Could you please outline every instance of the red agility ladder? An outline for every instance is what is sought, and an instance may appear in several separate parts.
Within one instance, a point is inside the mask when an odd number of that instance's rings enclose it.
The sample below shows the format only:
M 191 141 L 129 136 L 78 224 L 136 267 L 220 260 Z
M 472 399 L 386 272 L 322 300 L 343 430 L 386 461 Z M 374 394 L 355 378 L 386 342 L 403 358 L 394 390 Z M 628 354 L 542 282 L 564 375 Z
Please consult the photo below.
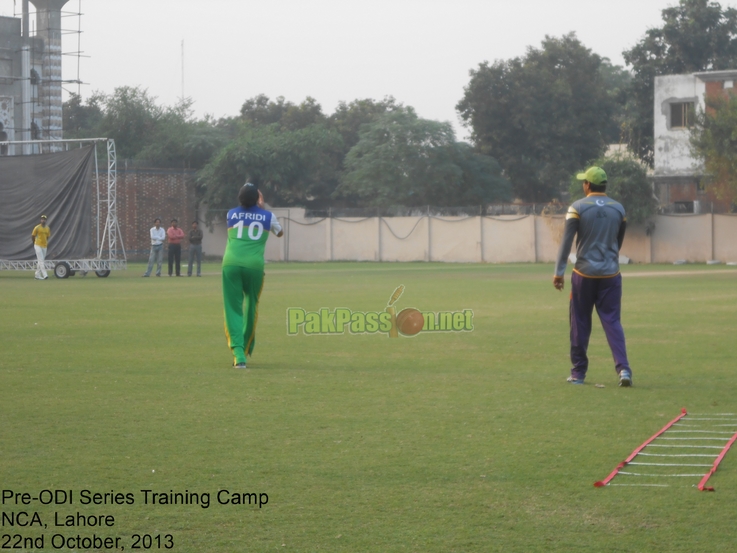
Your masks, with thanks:
M 594 487 L 602 487 L 607 485 L 619 472 L 623 468 L 637 456 L 644 448 L 687 414 L 686 409 L 683 408 L 680 415 L 671 421 L 658 432 L 633 451 L 629 457 L 622 462 L 604 479 L 594 483 Z
M 729 449 L 737 439 L 737 430 L 724 431 L 723 427 L 737 427 L 737 415 L 730 413 L 716 414 L 688 415 L 686 409 L 682 409 L 681 414 L 670 422 L 631 453 L 629 457 L 623 461 L 605 479 L 593 483 L 595 487 L 607 486 L 618 474 L 645 477 L 702 477 L 697 488 L 702 491 L 714 491 L 714 487 L 707 487 L 706 483 L 714 473 Z M 711 467 L 707 474 L 674 474 L 626 472 L 621 469 L 635 465 L 651 467 Z M 694 449 L 700 451 L 718 449 L 722 450 L 714 459 L 713 464 L 691 463 L 658 463 L 635 460 L 637 456 L 650 457 L 714 457 L 714 454 L 704 453 L 691 453 Z M 643 451 L 647 448 L 671 448 L 681 451 L 690 451 L 686 453 L 652 453 Z M 726 445 L 707 445 L 709 441 L 726 441 Z M 714 424 L 704 426 L 703 421 L 717 421 L 729 424 Z M 612 484 L 616 485 L 638 485 L 663 486 L 663 484 Z M 672 437 L 676 434 L 688 434 L 687 437 Z M 689 445 L 682 443 L 689 440 L 697 445 Z M 731 438 L 724 438 L 723 434 L 732 434 Z M 652 443 L 659 439 L 659 443 Z
M 725 446 L 717 458 L 714 462 L 713 466 L 709 472 L 705 475 L 699 483 L 697 488 L 701 491 L 714 491 L 714 487 L 707 487 L 706 483 L 712 475 L 716 472 L 717 468 L 729 449 L 732 445 L 737 439 L 737 434 L 736 432 Z

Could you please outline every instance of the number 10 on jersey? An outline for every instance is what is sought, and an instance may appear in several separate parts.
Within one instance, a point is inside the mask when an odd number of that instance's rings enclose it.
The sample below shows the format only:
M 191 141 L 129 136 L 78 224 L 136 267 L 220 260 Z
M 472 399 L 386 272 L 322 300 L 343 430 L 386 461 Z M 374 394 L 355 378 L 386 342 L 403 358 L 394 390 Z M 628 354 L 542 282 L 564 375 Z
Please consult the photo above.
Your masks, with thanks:
M 248 225 L 247 236 L 252 240 L 257 240 L 263 235 L 264 228 L 262 223 L 258 221 L 253 221 Z M 243 239 L 244 220 L 240 220 L 232 227 L 238 229 L 237 234 L 237 239 Z

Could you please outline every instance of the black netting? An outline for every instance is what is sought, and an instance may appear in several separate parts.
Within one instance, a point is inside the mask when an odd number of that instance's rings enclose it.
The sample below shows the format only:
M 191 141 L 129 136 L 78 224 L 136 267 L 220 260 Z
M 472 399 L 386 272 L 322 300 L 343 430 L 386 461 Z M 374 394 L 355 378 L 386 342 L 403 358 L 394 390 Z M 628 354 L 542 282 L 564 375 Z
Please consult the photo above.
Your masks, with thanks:
M 32 229 L 39 223 L 41 214 L 47 215 L 51 233 L 47 254 L 50 259 L 68 259 L 81 258 L 88 254 L 91 244 L 92 211 L 91 206 L 91 180 L 92 176 L 94 145 L 63 152 L 37 155 L 0 157 L 0 258 L 12 260 L 35 259 L 35 254 L 31 238 Z

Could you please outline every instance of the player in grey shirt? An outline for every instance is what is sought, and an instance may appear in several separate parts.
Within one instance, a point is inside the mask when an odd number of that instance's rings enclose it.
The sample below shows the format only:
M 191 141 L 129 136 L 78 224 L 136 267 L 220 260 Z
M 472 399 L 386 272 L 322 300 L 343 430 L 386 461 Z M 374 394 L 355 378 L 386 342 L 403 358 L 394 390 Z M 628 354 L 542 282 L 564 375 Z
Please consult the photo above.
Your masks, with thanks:
M 623 242 L 626 226 L 626 216 L 623 206 L 605 194 L 607 179 L 606 173 L 599 167 L 591 167 L 584 173 L 577 174 L 577 178 L 583 181 L 583 187 L 586 197 L 573 203 L 567 211 L 564 235 L 558 255 L 553 282 L 556 289 L 563 290 L 566 266 L 574 238 L 577 237 L 577 258 L 571 279 L 570 322 L 571 360 L 573 364 L 568 382 L 583 385 L 588 367 L 587 351 L 591 330 L 593 308 L 596 308 L 613 355 L 620 386 L 632 386 L 632 374 L 627 357 L 624 333 L 620 322 L 622 288 L 619 267 L 619 252 Z

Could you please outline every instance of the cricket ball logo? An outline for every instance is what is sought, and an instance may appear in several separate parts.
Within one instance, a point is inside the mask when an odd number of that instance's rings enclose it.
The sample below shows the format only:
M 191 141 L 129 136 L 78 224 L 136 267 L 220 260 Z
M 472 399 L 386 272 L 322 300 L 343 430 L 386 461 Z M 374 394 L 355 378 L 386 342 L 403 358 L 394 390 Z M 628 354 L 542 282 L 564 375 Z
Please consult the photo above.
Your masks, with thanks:
M 421 311 L 415 308 L 403 308 L 398 314 L 396 304 L 405 291 L 405 285 L 400 285 L 395 289 L 388 302 L 384 311 L 371 312 L 355 311 L 346 307 L 330 308 L 324 307 L 314 311 L 293 307 L 287 308 L 287 334 L 291 336 L 302 334 L 309 336 L 319 335 L 368 334 L 385 334 L 392 338 L 398 338 L 400 334 L 406 337 L 415 336 L 421 332 L 469 332 L 474 330 L 472 310 L 434 312 L 430 311 Z
M 405 285 L 399 285 L 390 298 L 385 311 L 390 314 L 391 320 L 391 328 L 389 332 L 389 337 L 393 338 L 397 338 L 400 333 L 406 336 L 413 336 L 419 333 L 423 328 L 425 324 L 425 318 L 421 312 L 414 308 L 404 308 L 397 316 L 395 305 L 402 295 L 405 289 Z

